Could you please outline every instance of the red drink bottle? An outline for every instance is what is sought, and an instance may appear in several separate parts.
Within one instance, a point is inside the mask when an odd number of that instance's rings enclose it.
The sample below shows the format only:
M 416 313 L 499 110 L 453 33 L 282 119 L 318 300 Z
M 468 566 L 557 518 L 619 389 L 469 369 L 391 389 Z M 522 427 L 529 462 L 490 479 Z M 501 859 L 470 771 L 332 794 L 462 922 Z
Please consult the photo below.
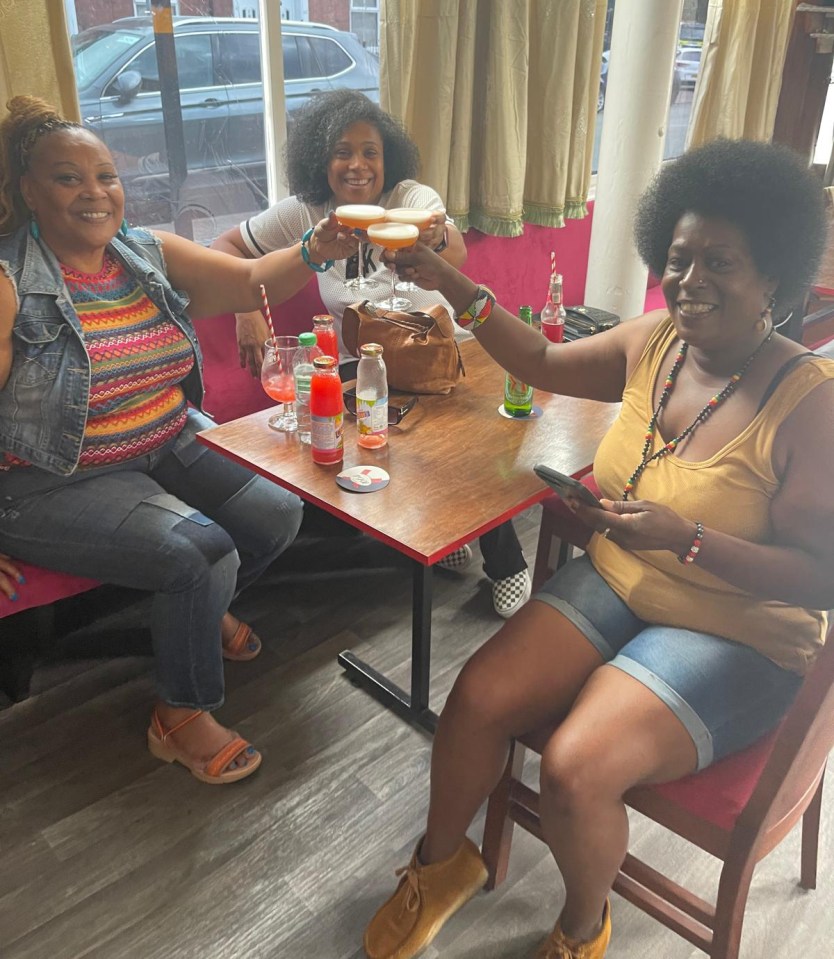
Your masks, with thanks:
M 565 319 L 566 314 L 562 302 L 562 275 L 554 272 L 550 278 L 547 300 L 541 311 L 541 331 L 549 341 L 558 343 L 562 342 L 564 337 Z
M 317 344 L 323 354 L 331 356 L 338 362 L 339 358 L 339 351 L 337 335 L 334 326 L 333 316 L 326 315 L 317 315 L 313 317 L 313 331 L 316 335 Z
M 341 463 L 343 459 L 343 406 L 341 382 L 338 372 L 337 360 L 331 356 L 325 355 L 316 357 L 313 362 L 314 368 L 310 385 L 311 438 L 312 459 L 315 463 L 325 465 Z

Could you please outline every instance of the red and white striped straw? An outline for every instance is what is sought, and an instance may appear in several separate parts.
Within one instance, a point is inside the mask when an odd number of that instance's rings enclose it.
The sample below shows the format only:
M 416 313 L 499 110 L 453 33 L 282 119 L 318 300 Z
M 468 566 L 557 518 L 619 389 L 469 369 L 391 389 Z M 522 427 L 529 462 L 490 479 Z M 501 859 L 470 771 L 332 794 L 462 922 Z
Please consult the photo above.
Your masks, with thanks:
M 550 255 L 551 263 L 551 274 L 555 274 L 556 270 L 555 251 L 551 251 Z
M 271 313 L 266 293 L 265 286 L 261 283 L 260 288 L 263 305 L 263 309 L 270 332 L 274 348 L 276 345 L 276 336 L 272 320 Z

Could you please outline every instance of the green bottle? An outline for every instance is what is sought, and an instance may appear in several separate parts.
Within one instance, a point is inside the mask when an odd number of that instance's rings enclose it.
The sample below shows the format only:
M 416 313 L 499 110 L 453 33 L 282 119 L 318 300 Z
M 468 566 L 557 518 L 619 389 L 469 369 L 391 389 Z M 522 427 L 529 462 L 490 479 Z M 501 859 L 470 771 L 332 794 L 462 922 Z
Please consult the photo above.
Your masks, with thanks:
M 529 416 L 532 411 L 533 387 L 526 384 L 514 378 L 511 374 L 507 373 L 505 377 L 504 396 L 504 410 L 508 415 L 519 418 Z M 522 305 L 519 309 L 519 318 L 528 325 L 532 325 L 532 307 Z

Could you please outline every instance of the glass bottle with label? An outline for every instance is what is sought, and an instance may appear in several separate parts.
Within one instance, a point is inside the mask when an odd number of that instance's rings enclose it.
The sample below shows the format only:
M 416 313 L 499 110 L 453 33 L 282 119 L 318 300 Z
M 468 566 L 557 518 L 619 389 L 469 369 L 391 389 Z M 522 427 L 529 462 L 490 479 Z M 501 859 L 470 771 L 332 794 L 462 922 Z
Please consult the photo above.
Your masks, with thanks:
M 360 346 L 360 359 L 358 363 L 356 393 L 357 441 L 360 446 L 371 449 L 383 447 L 388 442 L 388 390 L 385 365 L 382 357 L 383 346 L 373 343 L 368 343 Z
M 298 424 L 298 438 L 302 443 L 309 444 L 311 440 L 310 389 L 312 374 L 314 370 L 313 361 L 315 357 L 323 355 L 317 344 L 316 335 L 310 331 L 299 335 L 299 346 L 295 354 L 293 364 L 293 373 L 295 382 L 296 412 Z
M 561 274 L 555 272 L 551 274 L 546 302 L 541 311 L 541 331 L 549 341 L 558 343 L 562 342 L 564 337 L 565 321 L 566 314 L 562 302 L 562 285 L 563 279 Z
M 529 416 L 532 411 L 533 387 L 518 380 L 508 372 L 505 377 L 504 398 L 504 410 L 508 415 L 519 418 Z M 519 309 L 519 318 L 528 325 L 532 325 L 532 307 L 522 305 Z
M 314 370 L 311 377 L 310 396 L 312 458 L 315 463 L 325 465 L 341 463 L 343 459 L 343 405 L 341 383 L 338 372 L 337 362 L 332 356 L 324 355 L 315 358 L 313 362 Z

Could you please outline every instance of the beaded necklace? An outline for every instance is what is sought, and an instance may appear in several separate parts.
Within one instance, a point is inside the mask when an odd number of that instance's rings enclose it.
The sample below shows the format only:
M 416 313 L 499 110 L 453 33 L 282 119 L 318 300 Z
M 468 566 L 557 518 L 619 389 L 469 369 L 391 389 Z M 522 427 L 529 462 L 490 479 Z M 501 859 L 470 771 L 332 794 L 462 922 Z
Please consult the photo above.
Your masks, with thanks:
M 664 384 L 664 388 L 648 425 L 640 462 L 625 485 L 623 492 L 623 500 L 628 500 L 643 472 L 650 463 L 674 452 L 677 446 L 694 432 L 734 391 L 753 361 L 771 339 L 774 332 L 772 327 L 770 332 L 719 392 L 713 396 L 698 414 L 690 425 L 650 456 L 647 455 L 651 448 L 661 412 L 667 404 L 688 350 L 688 343 L 683 342 Z

